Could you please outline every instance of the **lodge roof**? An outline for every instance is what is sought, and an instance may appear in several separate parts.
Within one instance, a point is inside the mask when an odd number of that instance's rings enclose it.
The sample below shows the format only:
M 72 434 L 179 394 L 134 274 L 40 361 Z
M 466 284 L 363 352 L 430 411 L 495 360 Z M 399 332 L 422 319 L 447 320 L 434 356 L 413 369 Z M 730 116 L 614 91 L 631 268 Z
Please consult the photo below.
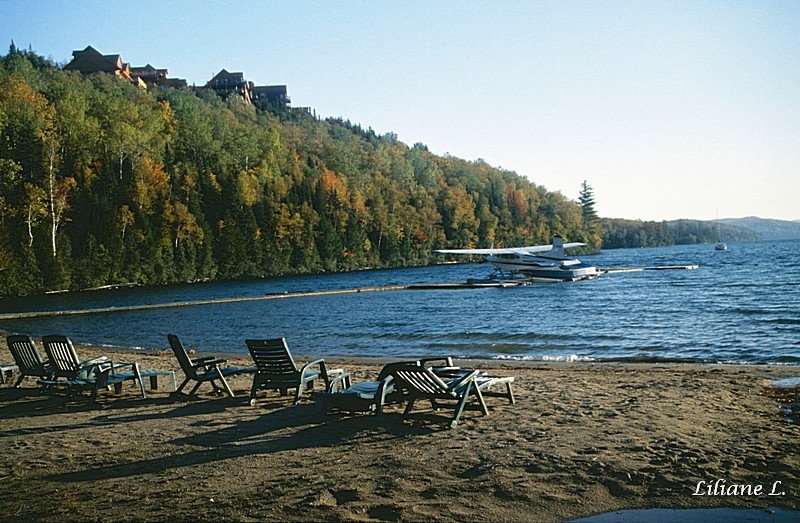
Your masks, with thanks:
M 91 46 L 87 46 L 84 50 L 79 50 L 73 51 L 73 60 L 63 68 L 67 70 L 76 70 L 82 73 L 105 72 L 116 73 L 125 69 L 120 55 L 103 55 Z

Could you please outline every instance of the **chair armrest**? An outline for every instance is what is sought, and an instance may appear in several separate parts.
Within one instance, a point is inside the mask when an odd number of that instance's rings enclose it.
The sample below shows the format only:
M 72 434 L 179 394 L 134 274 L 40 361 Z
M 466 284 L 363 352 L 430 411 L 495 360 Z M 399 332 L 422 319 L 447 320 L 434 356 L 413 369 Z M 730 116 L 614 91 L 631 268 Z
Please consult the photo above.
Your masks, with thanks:
M 227 359 L 216 358 L 212 357 L 205 357 L 197 360 L 193 360 L 192 365 L 194 368 L 205 367 L 206 369 L 210 369 L 228 361 Z
M 77 378 L 87 378 L 94 374 L 98 379 L 101 374 L 115 374 L 117 368 L 125 367 L 132 365 L 125 363 L 116 363 L 104 356 L 103 356 L 81 362 L 78 371 Z
M 218 359 L 216 356 L 207 356 L 205 357 L 195 358 L 191 358 L 190 360 L 193 365 L 201 364 L 207 362 Z
M 326 386 L 326 390 L 330 387 L 330 378 L 328 375 L 325 364 L 324 359 L 318 359 L 307 363 L 301 367 L 299 371 L 301 379 L 305 376 L 312 366 L 319 366 L 321 375 L 324 381 Z
M 378 390 L 375 397 L 376 409 L 376 414 L 382 414 L 385 403 L 386 396 L 390 393 L 394 391 L 393 376 L 389 375 L 385 379 L 381 380 Z
M 100 364 L 104 363 L 109 362 L 108 357 L 104 356 L 98 356 L 100 357 L 93 358 L 86 360 L 80 362 L 79 365 L 80 369 L 90 368 L 92 367 L 96 367 Z
M 442 362 L 444 367 L 453 367 L 453 360 L 451 356 L 447 356 L 447 357 L 425 358 L 418 360 L 421 366 L 427 366 L 428 363 L 435 362 Z
M 469 369 L 463 369 L 459 367 L 451 367 L 431 367 L 432 372 L 443 379 L 456 378 L 460 377 L 471 372 Z
M 300 374 L 304 374 L 308 368 L 312 366 L 317 365 L 321 368 L 319 369 L 325 373 L 326 373 L 324 359 L 318 359 L 307 363 L 300 368 Z
M 107 366 L 102 368 L 98 367 L 98 372 L 95 377 L 95 388 L 99 389 L 107 386 L 110 373 L 114 370 L 112 366 Z
M 455 378 L 448 380 L 447 385 L 449 389 L 453 391 L 457 391 L 464 387 L 468 382 L 474 382 L 476 378 L 481 372 L 480 370 L 474 370 L 464 376 L 459 378 Z
M 135 363 L 112 362 L 114 361 L 109 360 L 99 364 L 98 368 L 104 370 L 107 366 L 110 370 L 110 374 L 112 375 L 116 374 L 117 369 L 122 369 L 128 367 L 133 371 Z
M 351 383 L 350 374 L 343 371 L 343 369 L 335 369 L 338 373 L 331 375 L 329 373 L 329 380 L 326 386 L 326 392 L 332 393 L 338 390 L 341 391 L 346 389 L 350 387 Z

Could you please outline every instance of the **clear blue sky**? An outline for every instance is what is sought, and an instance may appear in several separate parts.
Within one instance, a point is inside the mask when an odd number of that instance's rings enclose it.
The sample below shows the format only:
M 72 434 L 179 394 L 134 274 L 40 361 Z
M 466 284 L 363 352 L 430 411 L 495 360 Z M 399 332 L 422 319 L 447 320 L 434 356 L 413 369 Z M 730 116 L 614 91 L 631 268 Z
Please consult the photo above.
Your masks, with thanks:
M 104 54 L 118 54 L 134 66 L 149 64 L 201 86 L 222 68 L 243 73 L 256 84 L 286 84 L 294 106 L 311 106 L 321 117 L 340 116 L 381 133 L 394 132 L 405 144 L 424 143 L 433 151 L 512 170 L 575 200 L 584 179 L 592 186 L 601 216 L 649 220 L 754 216 L 800 220 L 800 1 L 648 1 L 445 1 L 441 0 L 353 1 L 163 1 L 0 0 L 0 42 L 4 55 L 11 41 L 65 64 L 73 51 L 91 45 Z

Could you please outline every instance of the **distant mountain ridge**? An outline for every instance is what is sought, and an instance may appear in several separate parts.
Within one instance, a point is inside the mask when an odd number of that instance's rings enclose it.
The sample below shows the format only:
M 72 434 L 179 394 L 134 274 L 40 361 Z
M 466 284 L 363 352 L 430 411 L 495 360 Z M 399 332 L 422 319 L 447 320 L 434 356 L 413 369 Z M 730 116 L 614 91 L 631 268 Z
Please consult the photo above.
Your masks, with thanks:
M 752 216 L 754 217 L 734 218 L 719 219 L 719 222 L 724 224 L 737 226 L 746 228 L 760 234 L 764 240 L 800 239 L 800 220 L 794 221 L 767 219 Z

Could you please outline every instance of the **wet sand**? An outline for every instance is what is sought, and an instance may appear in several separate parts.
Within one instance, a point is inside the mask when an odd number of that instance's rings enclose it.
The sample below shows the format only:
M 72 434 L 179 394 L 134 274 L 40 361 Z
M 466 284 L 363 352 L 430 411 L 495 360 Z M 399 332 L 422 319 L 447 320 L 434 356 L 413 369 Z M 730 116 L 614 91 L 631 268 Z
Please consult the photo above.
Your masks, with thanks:
M 206 383 L 193 398 L 169 394 L 167 378 L 144 400 L 129 381 L 119 396 L 102 390 L 95 406 L 80 397 L 39 393 L 34 379 L 26 378 L 22 389 L 0 386 L 0 479 L 0 519 L 7 521 L 106 520 L 369 521 L 565 521 L 611 511 L 653 508 L 688 509 L 709 508 L 800 509 L 800 425 L 788 422 L 785 405 L 798 405 L 798 389 L 771 389 L 771 380 L 800 375 L 797 367 L 660 364 L 514 364 L 484 361 L 459 362 L 460 366 L 488 369 L 497 376 L 515 376 L 516 405 L 502 398 L 487 398 L 490 416 L 467 410 L 456 428 L 449 429 L 450 410 L 433 411 L 422 404 L 405 418 L 400 406 L 389 406 L 383 416 L 367 414 L 327 414 L 307 394 L 299 406 L 273 392 L 261 392 L 254 408 L 247 403 L 251 377 L 246 374 L 229 379 L 237 398 L 218 397 Z M 171 352 L 141 354 L 78 347 L 81 358 L 104 354 L 123 361 L 138 360 L 142 368 L 175 369 L 179 384 L 184 378 Z M 350 372 L 355 382 L 376 377 L 381 361 L 325 360 Z M 231 358 L 230 365 L 252 366 L 247 358 Z M 298 361 L 309 361 L 312 356 L 296 354 Z

